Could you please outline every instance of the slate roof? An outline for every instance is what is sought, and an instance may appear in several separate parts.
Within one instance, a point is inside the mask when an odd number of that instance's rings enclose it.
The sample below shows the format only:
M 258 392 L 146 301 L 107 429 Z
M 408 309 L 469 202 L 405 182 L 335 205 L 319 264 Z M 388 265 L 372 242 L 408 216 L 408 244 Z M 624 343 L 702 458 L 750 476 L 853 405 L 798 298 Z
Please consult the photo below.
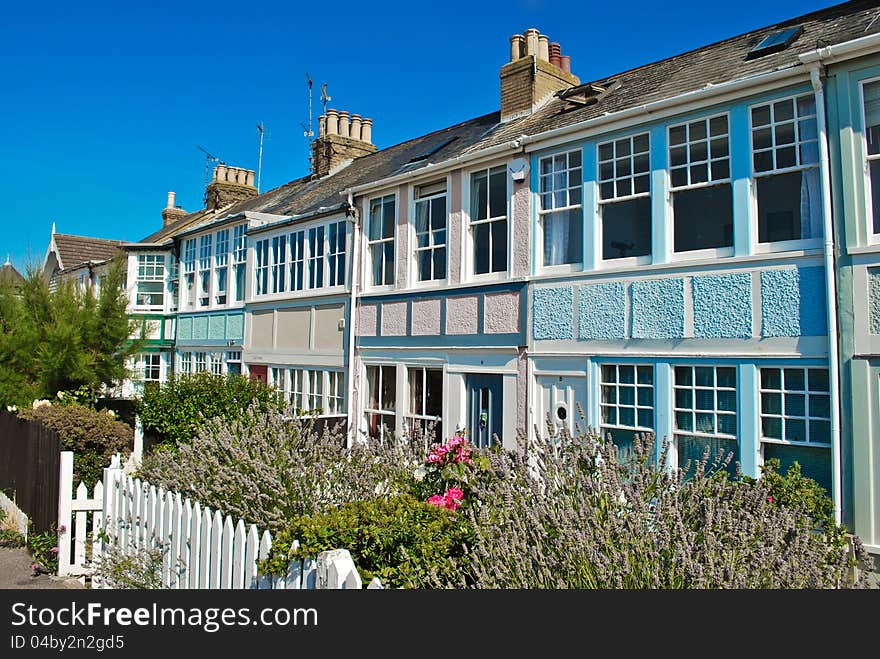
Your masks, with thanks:
M 183 231 L 246 211 L 290 215 L 306 214 L 324 207 L 336 206 L 344 200 L 341 195 L 347 188 L 378 181 L 406 171 L 415 171 L 430 163 L 437 163 L 499 145 L 524 135 L 535 135 L 705 87 L 774 71 L 780 68 L 802 66 L 797 56 L 812 50 L 880 32 L 880 0 L 855 0 L 759 29 L 660 61 L 592 81 L 602 86 L 615 83 L 595 104 L 573 108 L 561 98 L 555 97 L 530 115 L 500 124 L 500 112 L 493 112 L 362 157 L 335 174 L 319 179 L 301 178 L 217 212 L 204 210 L 196 211 L 145 238 L 142 242 L 160 243 Z M 779 52 L 747 60 L 748 52 L 769 34 L 794 25 L 802 26 L 804 30 L 790 46 Z
M 24 277 L 16 270 L 12 264 L 8 262 L 1 266 L 0 267 L 0 282 L 10 282 L 14 284 L 18 284 L 24 281 Z
M 53 235 L 61 265 L 64 269 L 68 270 L 89 262 L 99 262 L 111 259 L 119 249 L 123 241 L 110 240 L 65 234 L 54 233 Z

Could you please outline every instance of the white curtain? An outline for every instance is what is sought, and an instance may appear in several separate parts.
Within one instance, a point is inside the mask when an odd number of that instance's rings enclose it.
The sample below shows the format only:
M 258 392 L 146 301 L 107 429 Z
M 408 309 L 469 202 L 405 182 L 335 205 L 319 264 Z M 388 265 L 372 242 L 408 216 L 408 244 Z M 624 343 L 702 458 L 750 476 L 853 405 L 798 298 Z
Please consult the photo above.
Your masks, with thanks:
M 544 215 L 544 265 L 559 265 L 567 262 L 567 256 L 570 230 L 568 214 L 564 212 L 557 212 Z
M 815 167 L 803 170 L 801 180 L 800 206 L 801 234 L 802 239 L 822 237 L 822 201 L 819 168 Z

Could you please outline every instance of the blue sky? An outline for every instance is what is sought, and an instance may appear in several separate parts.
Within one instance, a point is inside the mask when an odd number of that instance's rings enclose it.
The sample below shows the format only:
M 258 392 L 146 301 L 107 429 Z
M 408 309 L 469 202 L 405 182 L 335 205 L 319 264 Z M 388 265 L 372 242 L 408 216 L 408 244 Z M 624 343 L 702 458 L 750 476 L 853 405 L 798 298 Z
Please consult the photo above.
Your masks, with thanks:
M 373 141 L 382 148 L 498 109 L 500 67 L 508 60 L 509 36 L 535 26 L 571 56 L 572 71 L 586 82 L 837 3 L 826 0 L 746 0 L 718 5 L 701 0 L 669 2 L 552 2 L 545 0 L 394 3 L 335 1 L 331 3 L 160 0 L 151 3 L 30 1 L 5 3 L 0 28 L 0 220 L 0 259 L 9 255 L 17 269 L 43 258 L 53 221 L 59 232 L 136 241 L 158 229 L 168 190 L 177 191 L 177 203 L 190 212 L 203 206 L 205 158 L 198 145 L 230 164 L 257 169 L 259 121 L 266 125 L 261 187 L 264 192 L 308 173 L 308 147 L 301 123 L 308 123 L 307 72 L 314 81 L 314 118 L 320 113 L 320 84 L 327 83 L 332 106 L 373 118 Z

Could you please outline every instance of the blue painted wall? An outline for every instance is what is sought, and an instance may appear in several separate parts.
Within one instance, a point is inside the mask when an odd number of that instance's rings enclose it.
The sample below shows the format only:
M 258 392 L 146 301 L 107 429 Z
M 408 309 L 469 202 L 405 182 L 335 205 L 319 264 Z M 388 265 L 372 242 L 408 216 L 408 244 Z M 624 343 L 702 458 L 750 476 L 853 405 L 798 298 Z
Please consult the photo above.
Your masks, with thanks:
M 533 336 L 537 340 L 551 339 L 552 340 L 571 339 L 573 335 L 573 287 L 555 287 L 553 288 L 538 288 L 534 290 Z
M 578 327 L 578 336 L 579 340 L 626 339 L 626 290 L 623 282 L 609 282 L 579 286 L 578 291 L 579 304 Z
M 177 325 L 177 340 L 182 345 L 197 345 L 201 343 L 210 344 L 231 341 L 241 342 L 243 338 L 244 318 L 243 312 L 239 311 L 234 313 L 220 313 L 189 316 L 180 316 Z
M 666 338 L 684 338 L 684 280 L 680 278 L 650 280 L 636 281 L 631 284 L 632 298 L 632 337 L 649 339 Z
M 767 337 L 776 337 L 819 336 L 827 334 L 824 276 L 822 267 L 799 267 L 783 269 L 761 271 L 762 326 L 761 335 Z
M 749 338 L 752 334 L 752 306 L 751 277 L 749 273 L 742 272 L 722 275 L 709 275 L 693 276 L 692 281 L 694 320 L 694 338 Z

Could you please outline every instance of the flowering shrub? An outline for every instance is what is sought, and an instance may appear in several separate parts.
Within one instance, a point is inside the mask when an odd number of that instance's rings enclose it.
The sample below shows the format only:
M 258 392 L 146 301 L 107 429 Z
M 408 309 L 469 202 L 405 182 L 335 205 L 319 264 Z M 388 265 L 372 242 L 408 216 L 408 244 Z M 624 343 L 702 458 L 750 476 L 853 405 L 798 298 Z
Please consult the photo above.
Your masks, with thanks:
M 501 451 L 489 454 L 493 477 L 475 481 L 469 495 L 482 505 L 462 507 L 456 515 L 472 523 L 475 537 L 464 558 L 454 558 L 453 580 L 425 574 L 421 587 L 533 588 L 833 588 L 866 587 L 865 571 L 854 578 L 849 550 L 836 546 L 833 534 L 818 532 L 803 504 L 783 505 L 780 501 L 782 488 L 771 479 L 748 480 L 727 477 L 722 454 L 710 461 L 708 452 L 693 468 L 689 464 L 680 470 L 667 466 L 665 445 L 658 462 L 651 437 L 636 438 L 631 455 L 622 463 L 615 446 L 589 433 L 574 437 L 564 433 L 549 439 L 520 437 L 520 452 Z M 856 538 L 851 549 L 867 571 L 870 561 Z
M 427 503 L 455 511 L 465 502 L 465 493 L 484 471 L 488 465 L 488 459 L 474 450 L 469 444 L 468 440 L 460 435 L 455 435 L 445 443 L 435 443 L 431 445 L 425 462 L 415 471 L 414 495 L 423 498 L 429 494 L 425 500 Z
M 55 575 L 58 571 L 58 537 L 67 530 L 62 526 L 57 533 L 50 531 L 29 535 L 27 541 L 27 546 L 31 553 L 33 560 L 31 567 L 34 574 L 50 574 Z

